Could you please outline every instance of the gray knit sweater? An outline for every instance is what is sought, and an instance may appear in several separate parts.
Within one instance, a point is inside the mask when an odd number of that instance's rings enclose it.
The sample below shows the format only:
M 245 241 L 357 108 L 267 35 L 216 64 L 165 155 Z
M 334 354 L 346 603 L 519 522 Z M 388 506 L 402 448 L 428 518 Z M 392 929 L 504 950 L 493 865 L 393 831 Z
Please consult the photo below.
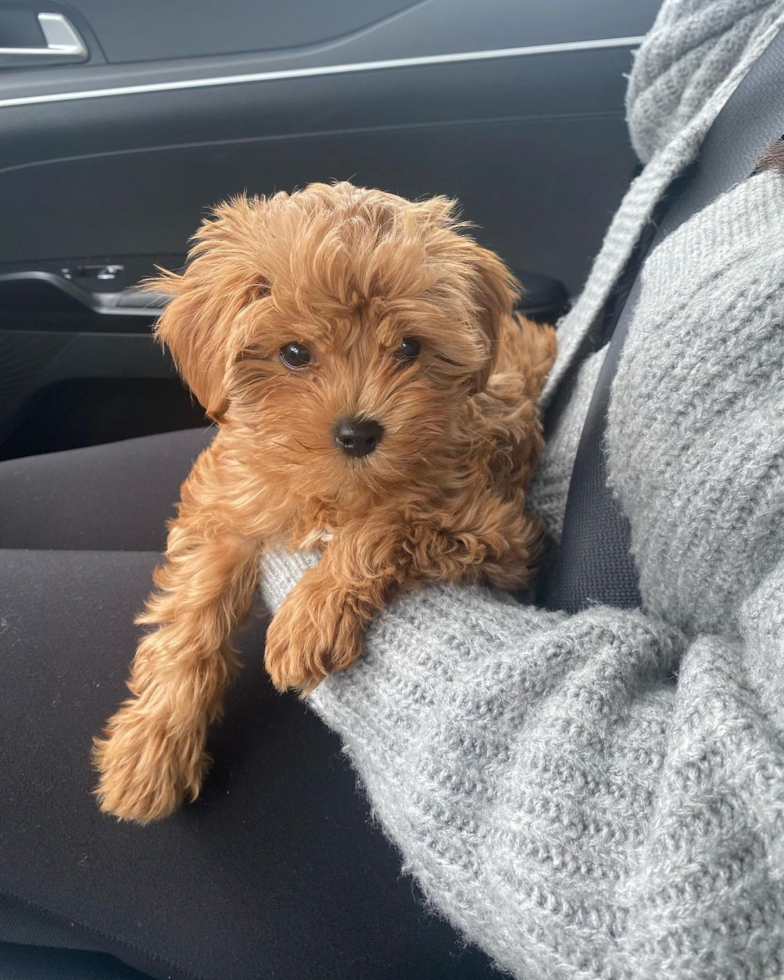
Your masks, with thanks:
M 641 613 L 597 607 L 575 616 L 548 613 L 480 588 L 442 586 L 404 595 L 372 625 L 361 662 L 320 685 L 309 703 L 341 736 L 379 820 L 434 906 L 516 978 L 781 978 L 784 967 L 784 177 L 770 171 L 745 180 L 683 226 L 648 257 L 640 298 L 612 392 L 608 433 L 609 479 L 628 518 L 644 603 Z M 625 198 L 579 302 L 561 326 L 561 354 L 544 399 L 570 364 L 664 186 L 693 157 L 709 124 L 784 17 L 783 0 L 668 0 L 637 58 L 629 89 L 628 110 L 634 143 L 648 164 Z M 554 536 L 559 534 L 574 453 L 601 355 L 583 363 L 571 399 L 548 446 L 532 498 Z M 275 609 L 312 556 L 276 554 L 263 567 L 265 602 Z

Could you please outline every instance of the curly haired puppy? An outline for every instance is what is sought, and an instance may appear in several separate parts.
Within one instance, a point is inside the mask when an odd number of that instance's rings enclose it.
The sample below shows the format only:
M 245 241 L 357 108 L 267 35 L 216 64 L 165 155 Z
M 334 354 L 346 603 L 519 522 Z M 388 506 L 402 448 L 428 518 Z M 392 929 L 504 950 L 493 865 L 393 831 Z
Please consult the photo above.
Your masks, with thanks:
M 166 555 L 140 623 L 150 628 L 138 646 L 129 685 L 132 696 L 110 720 L 95 748 L 101 808 L 119 817 L 144 823 L 170 814 L 182 799 L 197 797 L 208 763 L 204 742 L 209 724 L 220 715 L 223 691 L 236 666 L 230 635 L 250 611 L 260 551 L 271 544 L 322 548 L 321 562 L 306 573 L 279 610 L 267 633 L 265 663 L 276 686 L 308 692 L 332 670 L 348 668 L 359 655 L 365 626 L 395 592 L 428 581 L 488 581 L 505 589 L 527 584 L 540 548 L 540 525 L 526 510 L 525 490 L 543 443 L 535 402 L 555 355 L 555 333 L 512 314 L 517 283 L 497 256 L 474 243 L 454 216 L 454 202 L 441 198 L 417 202 L 343 183 L 264 198 L 240 197 L 220 206 L 199 230 L 184 274 L 166 273 L 151 286 L 173 296 L 156 329 L 193 392 L 220 428 L 183 485 L 178 518 L 171 524 Z

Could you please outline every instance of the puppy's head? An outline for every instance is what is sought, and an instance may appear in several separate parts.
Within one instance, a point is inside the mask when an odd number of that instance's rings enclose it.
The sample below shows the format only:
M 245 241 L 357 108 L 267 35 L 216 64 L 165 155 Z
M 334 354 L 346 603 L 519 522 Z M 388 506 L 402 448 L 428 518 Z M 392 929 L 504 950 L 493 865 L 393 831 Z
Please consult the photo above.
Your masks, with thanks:
M 390 194 L 345 184 L 316 184 L 291 195 L 281 193 L 267 199 L 240 197 L 218 207 L 198 232 L 184 274 L 166 274 L 151 285 L 174 296 L 159 321 L 157 333 L 172 353 L 185 380 L 212 418 L 242 434 L 259 466 L 303 493 L 338 499 L 345 490 L 367 486 L 379 489 L 406 481 L 413 470 L 446 453 L 464 400 L 484 387 L 493 367 L 498 331 L 516 296 L 516 282 L 497 256 L 475 244 L 454 216 L 454 203 L 442 198 L 413 203 Z

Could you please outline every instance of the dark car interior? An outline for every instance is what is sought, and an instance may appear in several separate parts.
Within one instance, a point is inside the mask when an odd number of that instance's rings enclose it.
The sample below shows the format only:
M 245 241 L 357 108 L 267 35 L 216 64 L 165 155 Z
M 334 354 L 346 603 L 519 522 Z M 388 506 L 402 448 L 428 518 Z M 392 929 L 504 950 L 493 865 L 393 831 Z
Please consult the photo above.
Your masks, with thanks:
M 524 0 L 344 0 L 331 4 L 310 0 L 222 0 L 74 0 L 42 4 L 18 0 L 0 4 L 0 197 L 4 211 L 0 244 L 0 461 L 209 424 L 150 331 L 164 299 L 137 288 L 157 267 L 182 268 L 189 240 L 209 205 L 240 192 L 264 194 L 301 187 L 312 181 L 347 180 L 414 198 L 438 194 L 457 197 L 480 242 L 501 254 L 523 284 L 522 312 L 553 323 L 579 291 L 611 216 L 636 171 L 622 104 L 633 51 L 654 20 L 660 0 L 562 0 L 558 3 Z M 116 960 L 59 949 L 63 937 L 53 933 L 36 959 L 17 959 L 12 977 L 142 977 Z
M 22 2 L 0 5 L 0 180 L 4 233 L 0 241 L 0 460 L 203 425 L 205 417 L 176 379 L 169 358 L 150 340 L 157 299 L 132 288 L 158 265 L 178 269 L 206 206 L 241 191 L 264 194 L 318 180 L 346 179 L 413 197 L 439 193 L 457 197 L 482 242 L 502 254 L 526 288 L 522 308 L 536 318 L 555 319 L 580 286 L 608 221 L 636 166 L 624 123 L 623 92 L 632 49 L 655 17 L 657 0 L 539 3 L 496 0 L 479 5 L 467 0 L 343 0 L 338 4 L 184 0 L 117 2 L 77 0 L 41 6 Z

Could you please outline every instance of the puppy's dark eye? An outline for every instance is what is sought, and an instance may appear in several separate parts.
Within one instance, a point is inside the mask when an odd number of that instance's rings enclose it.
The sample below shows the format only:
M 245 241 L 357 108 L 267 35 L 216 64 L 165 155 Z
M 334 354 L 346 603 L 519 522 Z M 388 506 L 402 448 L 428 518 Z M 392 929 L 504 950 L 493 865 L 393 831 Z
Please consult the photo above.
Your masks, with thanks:
M 419 355 L 421 351 L 421 344 L 414 338 L 408 337 L 403 339 L 399 347 L 394 350 L 393 354 L 396 359 L 404 363 L 412 363 Z
M 293 370 L 305 367 L 311 362 L 311 354 L 307 347 L 297 342 L 291 342 L 281 347 L 280 353 L 281 360 L 285 366 Z

